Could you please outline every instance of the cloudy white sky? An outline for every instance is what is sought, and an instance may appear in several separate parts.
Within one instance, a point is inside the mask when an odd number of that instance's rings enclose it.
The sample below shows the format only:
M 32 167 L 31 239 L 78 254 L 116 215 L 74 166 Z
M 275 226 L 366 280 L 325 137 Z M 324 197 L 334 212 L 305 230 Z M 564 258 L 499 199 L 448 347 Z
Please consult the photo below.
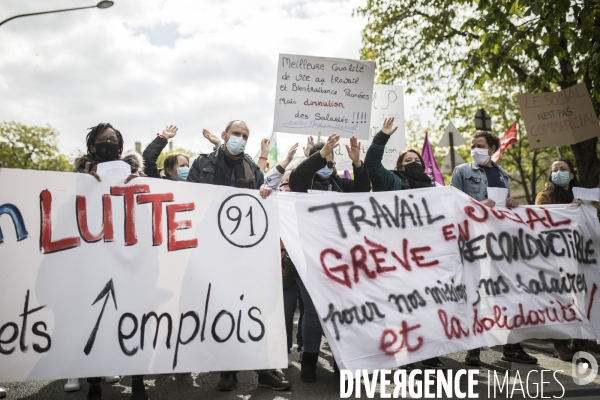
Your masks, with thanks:
M 284 53 L 358 59 L 365 20 L 352 16 L 352 11 L 367 0 L 115 0 L 115 5 L 107 10 L 91 9 L 19 18 L 0 26 L 0 121 L 16 121 L 29 125 L 51 125 L 61 133 L 60 149 L 67 154 L 83 148 L 87 128 L 102 122 L 110 122 L 125 135 L 126 148 L 133 148 L 135 140 L 147 145 L 165 125 L 175 124 L 181 128 L 174 144 L 195 151 L 207 151 L 211 147 L 201 135 L 202 127 L 219 134 L 230 119 L 244 119 L 252 131 L 247 152 L 253 154 L 258 150 L 260 138 L 269 136 L 272 130 L 278 53 Z M 18 14 L 94 5 L 98 0 L 0 0 L 0 21 Z M 405 103 L 407 117 L 416 109 L 416 98 L 408 97 Z

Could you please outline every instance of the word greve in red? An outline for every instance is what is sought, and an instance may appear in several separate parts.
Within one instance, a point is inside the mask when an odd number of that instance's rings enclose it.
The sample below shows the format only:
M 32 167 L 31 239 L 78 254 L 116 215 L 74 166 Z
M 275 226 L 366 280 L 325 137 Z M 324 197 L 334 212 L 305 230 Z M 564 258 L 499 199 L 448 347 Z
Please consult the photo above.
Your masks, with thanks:
M 423 268 L 437 266 L 440 262 L 427 254 L 432 251 L 430 246 L 411 247 L 408 240 L 404 237 L 400 243 L 398 251 L 389 249 L 364 236 L 365 245 L 357 244 L 349 250 L 350 262 L 336 265 L 336 261 L 344 258 L 341 252 L 332 248 L 325 248 L 320 255 L 320 261 L 325 274 L 335 282 L 352 288 L 352 281 L 358 285 L 361 274 L 370 279 L 374 279 L 381 274 L 397 270 L 399 266 L 410 273 L 414 267 Z

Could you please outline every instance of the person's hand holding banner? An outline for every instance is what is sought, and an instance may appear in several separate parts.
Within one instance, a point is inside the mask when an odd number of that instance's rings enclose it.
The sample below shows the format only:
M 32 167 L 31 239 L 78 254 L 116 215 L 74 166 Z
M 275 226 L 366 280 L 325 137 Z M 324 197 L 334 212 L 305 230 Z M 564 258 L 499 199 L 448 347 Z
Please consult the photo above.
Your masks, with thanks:
M 508 197 L 506 200 L 506 206 L 509 208 L 515 208 L 519 206 L 519 204 L 517 200 L 511 197 Z
M 358 169 L 361 165 L 360 156 L 360 143 L 356 137 L 352 136 L 350 139 L 350 146 L 346 145 L 346 149 L 349 157 L 352 161 L 354 166 Z
M 268 186 L 265 184 L 263 184 L 260 189 L 259 193 L 262 198 L 265 199 L 273 192 L 273 189 Z
M 487 207 L 493 208 L 495 206 L 496 202 L 494 200 L 490 199 L 486 199 L 480 202 Z
M 392 118 L 387 118 L 385 119 L 382 127 L 381 130 L 384 134 L 389 135 L 391 136 L 394 132 L 395 133 L 398 128 L 397 126 L 393 128 L 394 118 L 395 117 L 390 117 Z

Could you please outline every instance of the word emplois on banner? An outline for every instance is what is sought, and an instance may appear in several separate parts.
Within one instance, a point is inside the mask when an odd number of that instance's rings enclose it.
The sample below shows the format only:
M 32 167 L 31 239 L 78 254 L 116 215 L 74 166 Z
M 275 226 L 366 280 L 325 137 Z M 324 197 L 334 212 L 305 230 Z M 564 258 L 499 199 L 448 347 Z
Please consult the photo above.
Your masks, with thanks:
M 394 85 L 381 85 L 374 85 L 369 137 L 366 141 L 361 141 L 361 151 L 363 160 L 374 137 L 380 130 L 386 118 L 395 118 L 394 123 L 398 128 L 388 141 L 385 150 L 382 160 L 384 167 L 391 170 L 395 169 L 397 159 L 400 153 L 406 149 L 404 105 L 403 87 Z M 338 147 L 334 151 L 337 170 L 352 170 L 352 162 L 348 156 L 345 145 L 350 145 L 350 140 L 342 138 Z
M 124 177 L 104 175 L 101 182 L 86 174 L 14 170 L 3 168 L 0 172 L 0 362 L 3 381 L 54 379 L 81 376 L 130 375 L 197 371 L 265 369 L 287 366 L 277 223 L 277 196 L 261 199 L 257 191 L 139 177 L 124 185 Z
M 373 61 L 355 60 L 280 54 L 279 58 L 273 131 L 326 137 L 334 132 L 348 139 L 352 136 L 366 140 L 369 136 L 375 65 Z
M 519 106 L 522 113 L 528 138 L 532 148 L 536 148 L 574 144 L 600 135 L 600 126 L 588 91 L 584 82 L 576 85 L 559 92 L 532 94 L 524 94 L 518 95 Z
M 595 209 L 589 205 L 526 206 L 509 209 L 502 207 L 488 208 L 452 186 L 414 190 L 370 193 L 312 194 L 283 193 L 279 196 L 281 236 L 284 243 L 323 321 L 327 338 L 340 368 L 355 371 L 388 368 L 478 347 L 518 342 L 530 338 L 600 338 L 600 228 Z

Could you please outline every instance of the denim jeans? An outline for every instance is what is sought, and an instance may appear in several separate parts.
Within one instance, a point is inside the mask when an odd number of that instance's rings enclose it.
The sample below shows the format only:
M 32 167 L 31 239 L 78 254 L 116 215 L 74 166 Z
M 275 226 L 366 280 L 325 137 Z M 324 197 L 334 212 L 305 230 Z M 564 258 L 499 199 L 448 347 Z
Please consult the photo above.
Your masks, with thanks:
M 302 323 L 304 311 L 303 307 L 303 303 L 299 294 L 298 286 L 295 279 L 286 278 L 284 275 L 282 278 L 283 288 L 284 311 L 288 353 L 290 353 L 293 345 L 293 329 L 294 315 L 298 304 L 298 300 L 300 297 L 300 315 L 298 321 L 298 328 L 296 338 L 299 351 L 303 348 L 302 333 Z
M 304 306 L 304 314 L 302 320 L 302 336 L 304 347 L 304 351 L 308 353 L 320 353 L 321 338 L 323 333 L 319 318 L 313 303 L 300 277 L 296 277 L 296 283 L 300 292 Z

